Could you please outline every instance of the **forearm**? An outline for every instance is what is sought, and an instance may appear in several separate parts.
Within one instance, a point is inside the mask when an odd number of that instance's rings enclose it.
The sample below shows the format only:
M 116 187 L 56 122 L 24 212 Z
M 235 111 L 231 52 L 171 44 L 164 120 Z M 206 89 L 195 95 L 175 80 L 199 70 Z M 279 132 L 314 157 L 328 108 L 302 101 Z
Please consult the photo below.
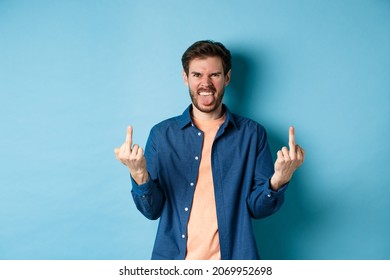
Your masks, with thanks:
M 149 219 L 153 220 L 159 218 L 165 202 L 165 196 L 163 192 L 156 182 L 152 181 L 149 175 L 149 178 L 145 184 L 138 185 L 131 176 L 133 188 L 132 187 L 132 193 L 133 199 L 137 208 L 143 215 Z
M 263 218 L 271 215 L 280 209 L 284 201 L 284 194 L 289 184 L 285 184 L 275 191 L 271 188 L 271 179 L 263 184 L 257 186 L 253 188 L 247 200 L 248 207 L 250 210 L 252 217 L 256 219 Z

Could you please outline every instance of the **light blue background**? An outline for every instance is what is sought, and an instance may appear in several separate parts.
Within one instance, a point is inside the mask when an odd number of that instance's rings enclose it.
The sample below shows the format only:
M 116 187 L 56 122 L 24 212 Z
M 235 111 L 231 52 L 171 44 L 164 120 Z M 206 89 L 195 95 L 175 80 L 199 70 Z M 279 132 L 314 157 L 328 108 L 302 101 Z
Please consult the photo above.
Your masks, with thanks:
M 253 223 L 261 255 L 266 259 L 390 259 L 390 183 L 389 144 L 390 110 L 390 0 L 338 0 L 324 1 L 304 0 L 214 1 L 210 0 L 188 1 L 42 1 L 0 0 L 0 259 L 149 259 L 158 222 L 146 220 L 136 209 L 131 199 L 129 177 L 125 168 L 115 160 L 113 149 L 124 141 L 126 125 L 134 125 L 134 140 L 144 146 L 151 127 L 161 120 L 181 113 L 189 103 L 188 91 L 182 80 L 180 58 L 189 45 L 200 39 L 212 39 L 223 42 L 233 53 L 232 82 L 227 91 L 226 102 L 234 112 L 253 118 L 266 127 L 273 153 L 288 142 L 288 125 L 295 125 L 297 142 L 306 149 L 307 157 L 303 166 L 296 174 L 286 195 L 286 201 L 281 211 L 271 217 Z

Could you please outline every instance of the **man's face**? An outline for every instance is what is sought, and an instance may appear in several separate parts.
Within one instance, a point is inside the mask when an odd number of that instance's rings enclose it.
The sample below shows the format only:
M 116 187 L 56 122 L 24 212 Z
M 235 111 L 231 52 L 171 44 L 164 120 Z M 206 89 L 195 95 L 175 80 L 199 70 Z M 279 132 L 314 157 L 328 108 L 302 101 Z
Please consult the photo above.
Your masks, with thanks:
M 196 109 L 204 113 L 211 113 L 215 112 L 221 108 L 225 87 L 229 84 L 230 78 L 230 71 L 225 75 L 222 64 L 221 58 L 217 57 L 208 57 L 204 58 L 197 58 L 192 60 L 189 64 L 189 72 L 188 76 L 183 70 L 183 76 L 185 84 L 188 86 L 192 102 Z

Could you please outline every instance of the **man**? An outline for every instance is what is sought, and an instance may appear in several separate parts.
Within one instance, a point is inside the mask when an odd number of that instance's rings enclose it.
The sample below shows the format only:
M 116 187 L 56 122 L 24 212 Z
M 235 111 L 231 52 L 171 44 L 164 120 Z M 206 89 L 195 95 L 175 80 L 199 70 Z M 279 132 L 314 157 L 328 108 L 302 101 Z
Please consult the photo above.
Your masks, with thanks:
M 131 176 L 133 199 L 139 211 L 149 219 L 160 219 L 152 256 L 152 259 L 259 259 L 252 228 L 251 220 L 266 217 L 277 211 L 283 203 L 285 190 L 295 170 L 303 163 L 305 151 L 295 144 L 294 127 L 289 128 L 289 148 L 283 147 L 277 154 L 277 161 L 273 163 L 264 128 L 254 121 L 231 113 L 222 102 L 226 86 L 230 83 L 231 69 L 231 54 L 221 43 L 210 41 L 199 41 L 190 46 L 182 56 L 184 82 L 188 86 L 192 104 L 180 115 L 161 122 L 152 128 L 146 145 L 145 154 L 140 146 L 132 144 L 132 127 L 128 126 L 125 144 L 115 150 L 116 158 L 128 167 Z

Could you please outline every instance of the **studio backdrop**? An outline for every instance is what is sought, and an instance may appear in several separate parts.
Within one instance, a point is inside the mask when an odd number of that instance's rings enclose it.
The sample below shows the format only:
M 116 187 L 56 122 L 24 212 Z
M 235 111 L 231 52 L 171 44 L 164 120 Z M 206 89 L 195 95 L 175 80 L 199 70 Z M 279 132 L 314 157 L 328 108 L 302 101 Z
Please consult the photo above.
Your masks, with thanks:
M 195 41 L 208 39 L 223 42 L 233 55 L 232 81 L 227 89 L 224 102 L 233 112 L 254 119 L 266 128 L 273 155 L 288 142 L 288 126 L 295 125 L 296 140 L 306 151 L 306 162 L 294 175 L 281 210 L 273 216 L 253 222 L 258 248 L 263 259 L 390 259 L 390 163 L 390 0 L 308 0 L 172 1 L 103 0 L 99 1 L 0 0 L 0 259 L 150 259 L 158 221 L 147 220 L 136 209 L 130 194 L 131 186 L 129 175 L 125 167 L 116 161 L 113 150 L 124 142 L 127 125 L 134 126 L 134 141 L 144 147 L 151 127 L 162 120 L 182 113 L 190 103 L 188 91 L 182 79 L 181 54 Z

